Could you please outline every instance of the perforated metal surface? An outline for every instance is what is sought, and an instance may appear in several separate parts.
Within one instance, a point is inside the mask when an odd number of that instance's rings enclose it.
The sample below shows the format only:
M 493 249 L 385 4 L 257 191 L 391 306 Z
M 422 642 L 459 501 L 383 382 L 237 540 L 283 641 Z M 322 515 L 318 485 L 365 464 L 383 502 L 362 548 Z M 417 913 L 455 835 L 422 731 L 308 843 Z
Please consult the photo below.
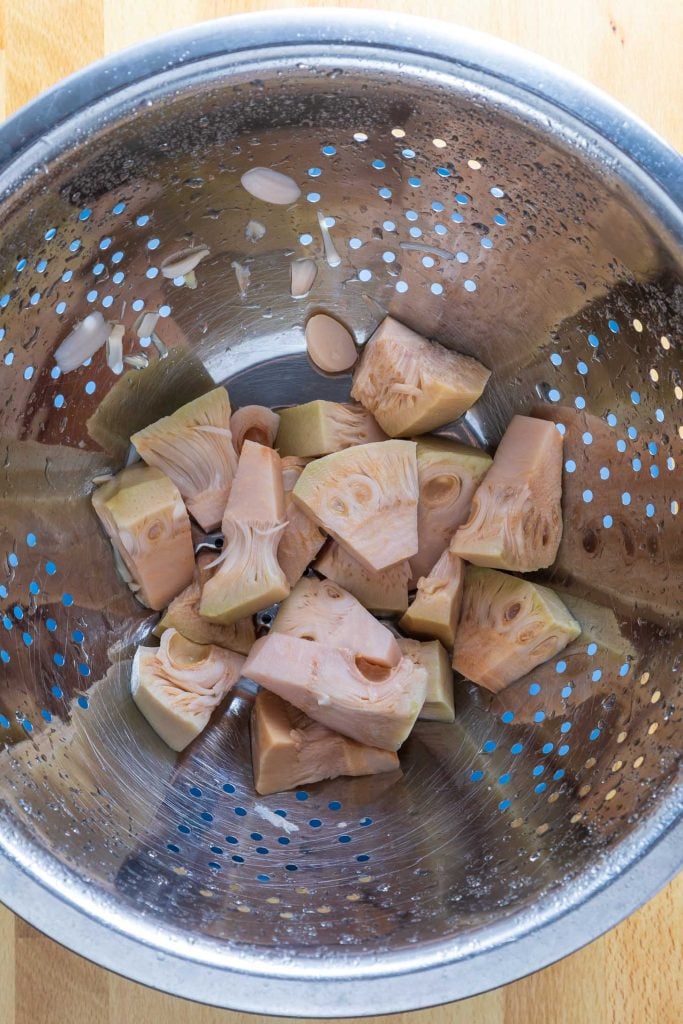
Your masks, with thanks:
M 680 466 L 683 449 L 681 258 L 649 204 L 591 138 L 581 150 L 563 124 L 546 122 L 456 69 L 426 67 L 328 47 L 323 57 L 263 55 L 258 65 L 217 59 L 164 77 L 80 119 L 81 135 L 67 125 L 49 158 L 5 199 L 0 257 L 1 530 L 0 741 L 1 839 L 8 853 L 49 888 L 165 952 L 228 968 L 247 956 L 285 977 L 310 957 L 317 973 L 362 974 L 414 949 L 454 958 L 490 926 L 524 929 L 523 915 L 550 905 L 605 858 L 618 858 L 649 815 L 670 816 L 680 740 L 681 575 Z M 493 450 L 513 411 L 549 416 L 565 436 L 564 539 L 555 569 L 544 578 L 615 612 L 611 645 L 590 641 L 571 663 L 561 658 L 497 698 L 459 681 L 455 726 L 420 723 L 401 754 L 403 775 L 320 783 L 306 792 L 259 799 L 252 789 L 248 741 L 249 694 L 234 698 L 202 738 L 176 761 L 150 730 L 128 698 L 129 658 L 156 621 L 120 583 L 88 500 L 93 478 L 123 464 L 125 437 L 163 396 L 167 375 L 226 382 L 234 405 L 347 397 L 350 379 L 320 377 L 306 361 L 303 325 L 309 312 L 322 309 L 338 314 L 362 343 L 385 313 L 478 358 L 494 371 L 485 397 L 450 433 Z M 74 324 L 94 309 L 126 325 L 125 355 L 150 368 L 112 374 L 102 350 L 78 370 L 60 376 L 52 353 Z M 239 187 L 239 176 L 251 166 L 275 166 L 302 186 L 300 202 L 285 209 L 260 203 Z M 160 275 L 160 262 L 190 245 L 208 245 L 195 290 Z M 297 301 L 288 294 L 291 259 L 316 258 L 319 273 L 310 297 Z M 137 337 L 133 325 L 147 311 L 158 311 L 157 339 Z M 124 392 L 128 405 L 97 428 L 89 418 Z M 337 268 L 325 260 L 319 212 L 342 259 Z M 244 296 L 234 273 L 235 260 L 251 272 Z M 257 241 L 244 236 L 252 218 L 267 228 Z

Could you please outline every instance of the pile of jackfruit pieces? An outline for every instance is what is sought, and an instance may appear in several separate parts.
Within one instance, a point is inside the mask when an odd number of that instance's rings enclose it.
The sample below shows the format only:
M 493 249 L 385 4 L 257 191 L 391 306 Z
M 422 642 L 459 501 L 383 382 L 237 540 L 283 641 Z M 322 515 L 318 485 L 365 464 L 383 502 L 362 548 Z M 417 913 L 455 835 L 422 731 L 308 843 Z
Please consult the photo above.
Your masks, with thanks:
M 252 713 L 252 749 L 255 789 L 263 795 L 341 775 L 373 774 L 398 768 L 398 752 L 418 718 L 454 721 L 453 670 L 495 694 L 559 652 L 579 635 L 580 626 L 554 591 L 517 575 L 551 566 L 561 539 L 562 436 L 551 421 L 519 415 L 512 418 L 493 459 L 484 451 L 429 433 L 460 417 L 481 397 L 491 373 L 477 361 L 428 340 L 391 318 L 385 318 L 364 347 L 353 377 L 352 404 L 316 401 L 278 411 L 250 405 L 232 414 L 226 389 L 218 387 L 130 437 L 141 459 L 96 490 L 92 502 L 132 589 L 142 603 L 163 613 L 155 630 L 160 646 L 140 646 L 133 662 L 131 696 L 154 730 L 173 750 L 181 751 L 204 730 L 215 710 L 242 677 L 260 685 Z M 222 550 L 195 555 L 197 528 L 223 531 Z M 272 628 L 257 640 L 254 614 L 278 605 Z

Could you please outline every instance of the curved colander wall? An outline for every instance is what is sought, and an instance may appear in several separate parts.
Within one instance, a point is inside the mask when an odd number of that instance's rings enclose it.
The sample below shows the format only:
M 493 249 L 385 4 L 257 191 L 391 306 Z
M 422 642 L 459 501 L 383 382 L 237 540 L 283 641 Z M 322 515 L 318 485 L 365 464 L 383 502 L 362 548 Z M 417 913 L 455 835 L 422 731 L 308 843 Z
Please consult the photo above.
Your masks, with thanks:
M 662 143 L 590 90 L 496 43 L 413 20 L 350 20 L 308 13 L 296 25 L 274 16 L 226 21 L 125 54 L 71 80 L 15 118 L 1 132 L 3 231 L 0 247 L 0 588 L 1 896 L 46 932 L 114 969 L 182 995 L 237 1008 L 329 1016 L 417 1007 L 503 983 L 574 949 L 637 905 L 675 870 L 682 633 L 680 491 L 683 450 L 681 162 Z M 421 722 L 401 753 L 402 774 L 331 782 L 265 799 L 254 795 L 249 760 L 249 693 L 235 697 L 196 743 L 176 759 L 153 734 L 128 697 L 131 655 L 156 621 L 121 582 L 89 502 L 94 480 L 124 464 L 129 433 L 216 383 L 226 383 L 234 406 L 348 397 L 350 379 L 320 377 L 305 358 L 304 321 L 320 309 L 339 315 L 362 344 L 386 313 L 484 363 L 494 371 L 485 398 L 447 432 L 492 450 L 515 411 L 548 417 L 564 436 L 564 536 L 556 565 L 543 577 L 590 609 L 590 641 L 570 659 L 557 658 L 495 698 L 462 680 L 456 687 L 456 725 Z M 125 373 L 113 373 L 102 349 L 76 371 L 60 374 L 53 353 L 75 323 L 94 311 L 125 326 Z M 302 198 L 289 208 L 262 203 L 240 187 L 240 175 L 253 166 L 270 166 L 296 179 Z M 196 245 L 209 248 L 196 270 L 197 288 L 160 272 L 167 257 Z M 290 297 L 290 263 L 301 256 L 316 259 L 319 275 L 308 299 Z M 137 329 L 147 311 L 160 315 L 149 336 Z

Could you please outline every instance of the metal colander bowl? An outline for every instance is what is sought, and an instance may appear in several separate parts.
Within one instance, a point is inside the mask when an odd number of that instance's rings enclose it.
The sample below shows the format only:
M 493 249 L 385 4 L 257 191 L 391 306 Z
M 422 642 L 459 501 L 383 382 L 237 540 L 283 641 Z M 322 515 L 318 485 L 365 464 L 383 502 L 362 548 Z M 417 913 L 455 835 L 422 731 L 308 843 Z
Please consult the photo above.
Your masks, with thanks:
M 332 1016 L 413 1008 L 482 991 L 546 964 L 594 937 L 638 905 L 673 873 L 681 847 L 676 769 L 680 747 L 681 543 L 679 504 L 683 439 L 680 340 L 683 317 L 683 169 L 679 158 L 623 111 L 555 69 L 487 38 L 416 20 L 312 12 L 228 20 L 195 28 L 101 63 L 40 98 L 0 130 L 3 231 L 0 256 L 0 385 L 2 393 L 0 711 L 0 893 L 6 903 L 48 934 L 114 970 L 183 996 L 246 1010 Z M 455 726 L 420 722 L 402 754 L 403 775 L 328 782 L 263 800 L 253 793 L 248 746 L 249 695 L 235 698 L 202 738 L 176 760 L 140 717 L 128 694 L 131 651 L 155 621 L 120 582 L 88 500 L 93 478 L 122 464 L 130 431 L 213 382 L 227 382 L 233 403 L 279 404 L 348 395 L 349 380 L 319 377 L 306 361 L 302 325 L 312 309 L 330 310 L 352 326 L 360 343 L 386 313 L 485 362 L 494 371 L 485 397 L 450 433 L 493 448 L 514 411 L 548 415 L 565 435 L 564 541 L 550 580 L 564 591 L 592 602 L 603 625 L 572 658 L 558 659 L 496 698 L 458 682 Z M 101 350 L 82 368 L 59 375 L 53 352 L 74 324 L 93 310 L 126 325 L 127 374 L 114 375 Z M 240 174 L 256 165 L 276 167 L 300 183 L 302 199 L 290 208 L 262 204 L 239 187 Z M 198 288 L 164 278 L 158 267 L 172 253 L 201 243 L 210 253 L 196 269 Z M 319 263 L 315 289 L 305 301 L 289 297 L 289 262 L 305 255 Z M 160 313 L 155 337 L 138 337 L 134 325 L 144 310 Z M 342 260 L 334 267 L 325 259 L 319 212 Z M 250 219 L 267 229 L 255 242 L 244 235 Z M 240 293 L 234 262 L 251 274 Z

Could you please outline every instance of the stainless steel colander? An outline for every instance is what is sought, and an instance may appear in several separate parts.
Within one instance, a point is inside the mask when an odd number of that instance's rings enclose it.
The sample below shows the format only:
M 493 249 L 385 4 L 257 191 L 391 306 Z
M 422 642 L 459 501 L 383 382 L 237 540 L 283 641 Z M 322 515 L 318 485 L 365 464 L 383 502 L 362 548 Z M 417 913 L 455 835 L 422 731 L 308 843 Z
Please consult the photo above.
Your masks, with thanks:
M 0 371 L 1 416 L 0 527 L 0 895 L 9 906 L 53 937 L 109 968 L 182 996 L 260 1013 L 336 1016 L 408 1009 L 465 996 L 514 979 L 579 947 L 639 905 L 674 873 L 681 851 L 679 758 L 683 548 L 679 512 L 683 426 L 680 341 L 683 322 L 683 163 L 643 126 L 599 95 L 542 62 L 492 40 L 431 22 L 324 11 L 233 19 L 197 27 L 98 64 L 39 99 L 0 129 L 3 234 L 0 249 Z M 130 432 L 216 382 L 227 383 L 233 403 L 277 405 L 348 394 L 349 380 L 322 378 L 306 362 L 302 325 L 312 309 L 330 310 L 353 327 L 361 343 L 386 313 L 484 362 L 494 373 L 485 397 L 450 433 L 493 448 L 514 411 L 548 415 L 565 435 L 565 539 L 550 578 L 563 592 L 593 603 L 603 624 L 572 659 L 558 659 L 495 699 L 463 681 L 457 684 L 457 724 L 420 723 L 402 753 L 403 775 L 329 782 L 276 797 L 256 798 L 248 761 L 249 694 L 236 697 L 200 740 L 176 760 L 148 728 L 127 694 L 131 653 L 155 621 L 120 582 L 89 502 L 93 479 L 123 464 Z M 82 368 L 60 376 L 52 354 L 75 323 L 94 310 L 126 325 L 126 374 L 115 375 L 101 350 Z M 303 189 L 299 203 L 285 208 L 260 203 L 239 186 L 240 175 L 252 166 L 271 166 L 292 176 Z M 209 247 L 193 288 L 159 273 L 165 258 L 196 244 Z M 306 301 L 289 297 L 290 261 L 305 255 L 318 261 L 317 285 Z M 160 313 L 154 337 L 139 337 L 134 325 L 146 311 Z M 318 213 L 342 261 L 327 261 Z M 244 234 L 251 219 L 266 229 L 255 241 Z

